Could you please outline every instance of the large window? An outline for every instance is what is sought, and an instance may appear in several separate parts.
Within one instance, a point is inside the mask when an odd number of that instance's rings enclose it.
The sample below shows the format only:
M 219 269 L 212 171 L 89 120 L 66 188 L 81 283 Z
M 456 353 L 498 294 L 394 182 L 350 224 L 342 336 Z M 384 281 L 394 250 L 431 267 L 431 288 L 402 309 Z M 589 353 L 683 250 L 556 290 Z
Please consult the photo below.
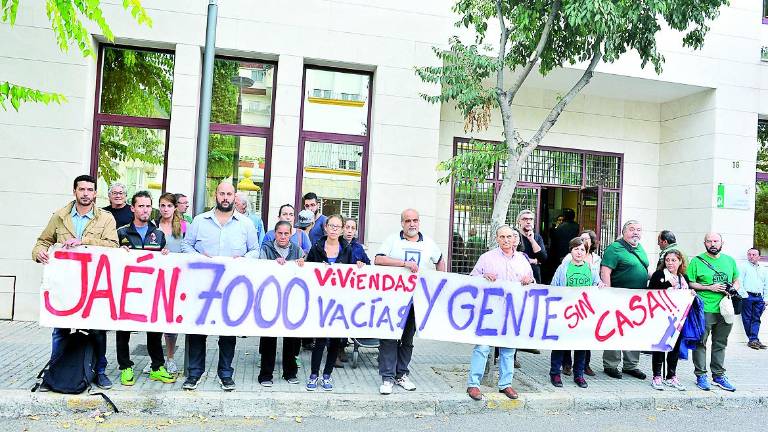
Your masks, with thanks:
M 371 88 L 372 75 L 368 73 L 326 68 L 306 67 L 304 73 L 304 82 L 302 108 L 302 125 L 300 137 L 297 183 L 297 203 L 301 204 L 301 195 L 312 191 L 318 195 L 321 212 L 326 215 L 339 214 L 359 220 L 359 237 L 364 238 L 364 218 L 368 156 Z
M 91 170 L 99 182 L 98 205 L 108 205 L 107 193 L 108 185 L 116 182 L 125 183 L 128 197 L 139 190 L 148 190 L 156 200 L 165 188 L 166 172 L 166 159 L 171 111 L 171 99 L 173 84 L 174 57 L 172 53 L 160 51 L 108 46 L 102 46 L 99 51 L 96 104 L 94 120 L 93 153 Z
M 276 68 L 274 64 L 248 60 L 225 58 L 216 58 L 214 65 L 214 76 L 212 100 L 211 121 L 208 161 L 206 209 L 215 205 L 214 193 L 216 185 L 223 180 L 231 181 L 239 192 L 248 194 L 252 212 L 260 214 L 263 220 L 267 221 L 269 180 L 273 115 L 274 88 L 276 79 Z

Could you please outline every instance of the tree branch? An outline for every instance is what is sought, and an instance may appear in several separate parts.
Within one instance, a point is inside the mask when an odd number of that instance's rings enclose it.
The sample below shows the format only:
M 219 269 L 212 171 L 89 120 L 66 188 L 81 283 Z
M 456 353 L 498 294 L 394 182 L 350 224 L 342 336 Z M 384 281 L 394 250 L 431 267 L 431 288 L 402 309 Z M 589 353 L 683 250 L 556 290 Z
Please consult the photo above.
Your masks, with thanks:
M 564 109 L 583 88 L 589 83 L 593 76 L 594 70 L 602 58 L 602 52 L 600 46 L 603 40 L 596 40 L 593 46 L 593 56 L 589 65 L 580 78 L 568 92 L 560 100 L 552 109 L 532 138 L 528 141 L 526 150 L 520 156 L 524 160 L 528 155 L 541 141 L 546 134 L 556 122 L 558 118 Z
M 499 103 L 502 104 L 502 96 L 504 93 L 503 77 L 504 71 L 504 60 L 506 52 L 506 45 L 508 37 L 508 30 L 504 19 L 502 7 L 502 0 L 496 0 L 496 8 L 501 32 L 498 59 L 497 82 L 497 94 L 499 94 Z
M 542 32 L 542 34 L 534 51 L 521 72 L 514 81 L 509 91 L 510 101 L 511 101 L 522 86 L 524 82 L 537 63 L 543 52 L 547 43 L 556 17 L 561 7 L 561 0 L 555 0 L 552 6 L 552 9 Z

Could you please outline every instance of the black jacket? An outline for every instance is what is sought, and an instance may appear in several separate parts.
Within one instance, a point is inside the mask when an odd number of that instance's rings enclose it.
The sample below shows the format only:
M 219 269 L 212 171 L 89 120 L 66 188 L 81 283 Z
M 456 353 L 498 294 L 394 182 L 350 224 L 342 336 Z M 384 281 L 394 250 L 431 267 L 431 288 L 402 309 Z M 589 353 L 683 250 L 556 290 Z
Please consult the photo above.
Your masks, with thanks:
M 314 243 L 307 256 L 306 261 L 309 262 L 322 262 L 329 263 L 328 258 L 325 251 L 325 247 L 327 236 L 324 236 Z M 341 250 L 335 262 L 341 264 L 354 264 L 352 253 L 352 249 L 346 241 L 341 236 L 338 240 L 341 246 Z
M 534 233 L 534 239 L 541 249 L 538 253 L 534 253 L 532 245 L 528 238 L 519 231 L 521 240 L 522 250 L 529 258 L 537 259 L 538 264 L 531 264 L 534 277 L 536 283 L 542 283 L 541 276 L 541 264 L 545 263 L 548 257 L 545 243 L 541 235 L 537 233 Z
M 145 237 L 143 241 L 132 221 L 130 224 L 117 228 L 119 247 L 127 246 L 131 249 L 140 249 L 154 251 L 159 251 L 166 247 L 166 240 L 163 231 L 159 229 L 151 222 L 147 223 L 148 229 Z
M 281 257 L 275 246 L 274 241 L 267 241 L 262 244 L 259 259 L 275 260 Z M 303 256 L 303 252 L 297 245 L 292 242 L 289 242 L 289 251 L 287 256 L 285 259 L 289 261 L 296 260 Z
M 664 270 L 660 269 L 653 273 L 649 280 L 648 285 L 648 289 L 667 289 L 672 287 L 672 285 L 669 281 L 665 280 Z M 687 283 L 689 281 L 687 275 L 683 274 L 682 277 Z

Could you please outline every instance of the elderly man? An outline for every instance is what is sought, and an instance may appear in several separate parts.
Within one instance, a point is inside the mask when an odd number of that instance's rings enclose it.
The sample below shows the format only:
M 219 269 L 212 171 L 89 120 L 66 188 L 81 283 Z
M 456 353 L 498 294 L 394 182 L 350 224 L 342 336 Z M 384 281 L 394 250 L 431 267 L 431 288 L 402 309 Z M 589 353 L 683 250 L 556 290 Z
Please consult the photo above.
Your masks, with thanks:
M 522 251 L 527 255 L 536 283 L 542 283 L 541 274 L 541 264 L 547 260 L 547 253 L 544 240 L 541 235 L 535 232 L 535 215 L 531 210 L 525 209 L 518 214 L 517 221 L 517 228 L 521 235 Z
M 432 263 L 438 271 L 445 271 L 446 265 L 441 252 L 436 243 L 420 232 L 420 224 L 419 213 L 413 209 L 406 209 L 401 214 L 401 231 L 386 238 L 382 244 L 374 260 L 375 265 L 399 267 L 404 267 L 414 273 L 418 272 L 420 268 L 429 268 Z M 409 372 L 408 368 L 413 350 L 413 339 L 416 327 L 413 307 L 411 306 L 403 332 L 400 340 L 380 340 L 379 351 L 379 372 L 382 378 L 380 393 L 386 395 L 391 394 L 395 383 L 407 391 L 415 390 L 416 386 L 408 377 Z
M 741 283 L 739 294 L 743 298 L 741 315 L 744 328 L 749 341 L 747 345 L 751 348 L 756 350 L 768 348 L 759 339 L 759 332 L 761 321 L 761 316 L 765 309 L 765 298 L 768 297 L 768 275 L 765 269 L 759 265 L 760 254 L 758 249 L 752 247 L 747 252 L 747 256 L 748 262 L 740 267 Z
M 258 256 L 259 244 L 255 227 L 246 217 L 234 210 L 235 190 L 231 183 L 220 183 L 216 189 L 216 207 L 195 217 L 187 230 L 182 246 L 182 251 L 186 253 L 197 253 L 209 256 L 226 256 L 231 257 Z M 194 390 L 205 370 L 206 344 L 206 335 L 189 334 L 189 357 L 188 376 L 182 387 L 187 390 Z M 219 336 L 218 341 L 219 350 L 218 375 L 222 389 L 226 391 L 233 391 L 237 387 L 232 377 L 234 372 L 232 365 L 236 342 L 236 336 Z
M 676 237 L 671 231 L 667 230 L 662 230 L 659 234 L 657 239 L 657 243 L 660 249 L 659 258 L 657 264 L 657 268 L 662 266 L 666 253 L 672 250 L 676 250 L 680 251 L 680 249 L 676 242 Z
M 697 387 L 706 391 L 710 390 L 710 384 L 707 377 L 706 360 L 707 354 L 706 343 L 711 333 L 712 338 L 710 364 L 714 384 L 728 391 L 735 391 L 735 387 L 727 379 L 724 366 L 725 352 L 732 324 L 727 322 L 720 312 L 720 302 L 726 297 L 740 289 L 739 271 L 735 261 L 732 257 L 721 253 L 723 242 L 721 234 L 712 232 L 705 235 L 704 239 L 705 253 L 700 254 L 690 260 L 687 271 L 690 287 L 696 291 L 702 301 L 706 325 L 704 336 L 699 342 L 693 354 L 694 371 L 697 381 Z
M 606 249 L 601 262 L 600 277 L 606 287 L 637 289 L 647 289 L 649 259 L 640 242 L 642 234 L 642 226 L 637 220 L 628 220 L 622 228 L 622 237 L 609 245 Z M 639 357 L 639 351 L 628 351 L 606 350 L 603 354 L 604 371 L 609 377 L 622 379 L 622 372 L 634 377 L 640 379 L 645 379 L 647 375 L 638 369 Z M 623 364 L 622 371 L 617 368 L 623 357 Z
M 235 201 L 234 205 L 236 211 L 248 217 L 254 225 L 257 232 L 259 244 L 263 242 L 265 234 L 265 230 L 263 222 L 260 215 L 252 212 L 251 208 L 251 204 L 246 193 L 242 192 L 237 192 L 235 196 Z
M 113 183 L 108 190 L 108 197 L 110 205 L 103 207 L 102 209 L 112 214 L 116 222 L 117 228 L 130 224 L 133 220 L 133 213 L 130 206 L 126 203 L 127 197 L 126 187 L 121 183 Z
M 481 255 L 470 274 L 474 276 L 480 276 L 490 281 L 515 281 L 525 285 L 535 282 L 532 267 L 525 255 L 517 250 L 521 240 L 519 233 L 506 225 L 502 225 L 496 231 L 496 240 L 499 246 Z M 490 348 L 486 345 L 476 345 L 473 351 L 470 367 L 467 392 L 470 397 L 475 400 L 482 400 L 482 395 L 479 386 L 483 376 Z M 503 348 L 499 348 L 499 373 L 498 390 L 511 399 L 518 399 L 518 394 L 511 386 L 514 373 L 514 362 L 515 348 Z
M 62 244 L 64 248 L 71 248 L 81 245 L 89 245 L 107 247 L 118 247 L 118 241 L 115 220 L 111 214 L 95 207 L 95 203 L 97 183 L 95 178 L 89 175 L 82 175 L 75 178 L 73 184 L 73 194 L 76 199 L 54 213 L 46 227 L 40 235 L 32 251 L 32 259 L 46 265 L 49 261 L 48 249 L 55 244 Z M 108 389 L 112 387 L 111 382 L 105 373 L 107 363 L 106 356 L 106 333 L 102 330 L 92 330 L 88 333 L 95 340 L 97 363 L 94 367 L 96 374 L 93 382 L 102 389 Z M 56 357 L 63 349 L 62 343 L 71 330 L 67 328 L 54 328 L 52 335 L 52 347 L 51 358 Z

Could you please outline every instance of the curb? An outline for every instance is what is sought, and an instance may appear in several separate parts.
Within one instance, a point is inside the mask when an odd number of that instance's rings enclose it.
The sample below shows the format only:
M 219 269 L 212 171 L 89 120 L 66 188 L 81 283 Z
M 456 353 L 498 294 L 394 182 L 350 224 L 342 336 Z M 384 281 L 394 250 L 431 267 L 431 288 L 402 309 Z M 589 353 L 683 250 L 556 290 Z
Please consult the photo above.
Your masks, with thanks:
M 482 402 L 473 401 L 462 393 L 403 393 L 384 396 L 373 394 L 249 392 L 185 392 L 142 392 L 109 394 L 121 412 L 131 415 L 154 415 L 172 417 L 206 416 L 233 417 L 329 417 L 339 419 L 351 419 L 367 417 L 457 415 L 499 411 L 525 410 L 534 412 L 612 410 L 707 408 L 716 406 L 729 408 L 768 407 L 768 391 L 727 393 L 690 391 L 669 394 L 635 395 L 594 394 L 574 396 L 569 394 L 547 393 L 522 394 L 519 400 L 511 400 L 500 394 L 487 393 Z M 0 417 L 13 418 L 34 415 L 69 415 L 99 410 L 103 412 L 110 410 L 100 396 L 86 395 L 66 395 L 51 393 L 35 393 L 19 390 L 1 390 L 0 395 Z

